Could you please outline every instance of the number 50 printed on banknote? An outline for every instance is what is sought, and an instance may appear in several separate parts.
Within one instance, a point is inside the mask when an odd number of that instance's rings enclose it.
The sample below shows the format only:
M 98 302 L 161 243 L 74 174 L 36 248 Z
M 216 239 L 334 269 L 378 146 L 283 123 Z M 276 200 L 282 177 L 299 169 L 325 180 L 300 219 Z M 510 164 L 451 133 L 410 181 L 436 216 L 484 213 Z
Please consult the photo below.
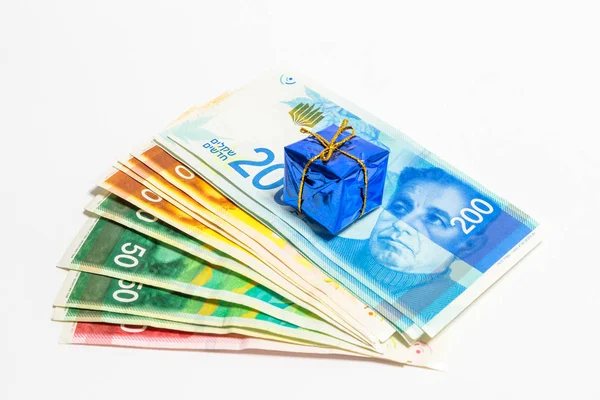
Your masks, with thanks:
M 313 262 L 376 310 L 394 309 L 400 311 L 430 336 L 434 336 L 507 271 L 541 240 L 536 222 L 514 206 L 485 188 L 416 143 L 412 139 L 356 106 L 306 78 L 295 74 L 295 85 L 282 85 L 279 72 L 273 72 L 236 91 L 216 107 L 187 115 L 157 137 L 158 143 L 193 168 L 235 202 L 283 236 Z M 302 125 L 316 132 L 340 124 L 346 118 L 357 135 L 390 151 L 383 205 L 335 236 L 329 234 L 296 210 L 283 204 L 283 147 L 305 137 L 299 132 Z M 383 315 L 396 324 L 389 315 Z

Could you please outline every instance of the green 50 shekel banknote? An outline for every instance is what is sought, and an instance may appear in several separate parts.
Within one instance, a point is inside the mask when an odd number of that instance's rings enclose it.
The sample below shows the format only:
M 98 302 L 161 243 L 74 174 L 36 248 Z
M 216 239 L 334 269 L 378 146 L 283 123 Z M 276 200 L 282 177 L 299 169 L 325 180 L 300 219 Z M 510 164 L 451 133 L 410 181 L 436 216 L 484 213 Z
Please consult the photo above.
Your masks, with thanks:
M 124 326 L 126 331 L 134 332 L 148 326 L 156 328 L 173 330 L 182 332 L 199 333 L 220 335 L 235 334 L 280 341 L 292 343 L 308 343 L 298 340 L 289 338 L 264 331 L 255 329 L 243 328 L 233 326 L 219 327 L 210 326 L 186 323 L 123 313 L 117 313 L 105 311 L 73 308 L 54 307 L 52 318 L 54 321 L 67 322 L 86 322 L 116 324 Z
M 346 337 L 336 329 L 313 314 L 300 308 L 278 294 L 241 275 L 192 256 L 176 248 L 109 220 L 105 219 L 90 218 L 63 257 L 59 263 L 59 267 L 88 272 L 141 283 L 203 298 L 221 300 L 250 307 L 282 320 L 304 328 L 335 336 L 339 334 Z
M 282 321 L 248 307 L 217 300 L 200 298 L 166 290 L 151 287 L 138 283 L 84 272 L 70 271 L 55 301 L 55 307 L 77 308 L 131 314 L 140 316 L 215 327 L 225 327 L 232 326 L 263 331 L 303 341 L 308 341 L 369 355 L 377 354 L 376 352 L 366 349 L 363 343 L 350 337 L 345 341 Z

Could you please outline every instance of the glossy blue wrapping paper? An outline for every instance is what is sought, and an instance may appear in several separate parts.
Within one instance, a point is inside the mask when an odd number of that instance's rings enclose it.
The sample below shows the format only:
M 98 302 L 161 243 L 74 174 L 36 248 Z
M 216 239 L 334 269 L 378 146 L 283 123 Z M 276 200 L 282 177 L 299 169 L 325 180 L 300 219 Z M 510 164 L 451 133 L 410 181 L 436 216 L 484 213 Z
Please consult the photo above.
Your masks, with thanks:
M 355 160 L 337 151 L 335 151 L 329 161 L 324 162 L 318 159 L 310 165 L 306 174 L 302 197 L 302 212 L 321 225 L 334 235 L 359 218 L 363 204 L 364 179 L 362 166 Z M 388 161 L 389 151 L 356 136 L 339 148 L 363 161 L 367 169 L 368 185 L 365 214 L 381 205 Z M 310 159 L 323 151 L 323 145 L 311 135 L 306 138 L 285 147 L 283 202 L 295 208 L 298 206 L 298 195 L 304 168 Z M 329 142 L 337 131 L 339 126 L 333 125 L 317 133 Z M 336 143 L 345 139 L 350 133 L 345 131 L 337 138 Z

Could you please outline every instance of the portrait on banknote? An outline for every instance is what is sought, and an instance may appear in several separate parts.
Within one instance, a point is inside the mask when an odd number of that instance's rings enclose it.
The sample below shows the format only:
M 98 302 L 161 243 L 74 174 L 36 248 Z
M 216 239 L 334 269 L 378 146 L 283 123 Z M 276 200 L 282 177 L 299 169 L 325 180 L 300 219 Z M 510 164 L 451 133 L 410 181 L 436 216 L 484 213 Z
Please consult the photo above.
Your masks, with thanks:
M 396 129 L 313 84 L 302 86 L 297 78 L 293 88 L 273 84 L 267 77 L 238 95 L 230 108 L 223 108 L 202 122 L 201 128 L 176 127 L 164 133 L 163 145 L 171 140 L 202 158 L 197 165 L 198 171 L 207 171 L 207 165 L 228 182 L 227 190 L 239 205 L 268 222 L 280 236 L 292 241 L 309 259 L 391 321 L 399 325 L 405 315 L 421 327 L 435 335 L 539 241 L 535 232 L 538 222 L 436 156 Z M 315 133 L 334 125 L 340 127 L 346 119 L 358 137 L 389 151 L 382 206 L 366 214 L 334 235 L 324 230 L 315 219 L 282 201 L 284 163 L 279 149 L 304 138 L 300 126 L 307 125 Z M 238 155 L 224 162 L 207 151 L 206 144 L 215 140 L 226 143 Z M 368 190 L 347 192 L 342 207 L 359 202 Z M 261 126 L 268 120 L 272 127 L 251 138 L 245 134 L 249 125 Z M 264 168 L 254 175 L 236 166 L 259 164 Z M 266 154 L 264 160 L 257 158 L 257 154 Z M 455 308 L 447 308 L 456 300 Z
M 480 252 L 485 249 L 489 239 L 487 229 L 497 218 L 501 209 L 495 202 L 464 181 L 445 170 L 431 165 L 416 157 L 411 163 L 392 176 L 396 177 L 393 189 L 385 200 L 368 238 L 361 239 L 345 238 L 343 234 L 329 239 L 329 244 L 335 252 L 342 255 L 347 263 L 363 273 L 370 279 L 416 311 L 420 311 L 435 302 L 437 307 L 442 307 L 462 293 L 469 283 L 464 277 L 473 275 L 473 268 L 466 260 L 475 260 L 483 256 Z M 448 300 L 442 302 L 440 296 Z

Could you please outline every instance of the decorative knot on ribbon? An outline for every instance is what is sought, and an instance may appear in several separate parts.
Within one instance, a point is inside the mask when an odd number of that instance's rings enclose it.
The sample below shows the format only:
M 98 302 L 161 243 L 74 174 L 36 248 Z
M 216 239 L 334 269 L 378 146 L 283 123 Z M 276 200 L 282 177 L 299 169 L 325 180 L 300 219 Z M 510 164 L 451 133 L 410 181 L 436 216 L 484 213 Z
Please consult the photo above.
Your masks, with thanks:
M 319 158 L 324 163 L 328 162 L 336 151 L 356 161 L 361 167 L 363 171 L 364 184 L 363 199 L 363 203 L 359 217 L 362 217 L 366 208 L 368 184 L 367 169 L 363 161 L 357 157 L 341 149 L 343 145 L 356 136 L 353 127 L 348 126 L 349 121 L 344 119 L 337 131 L 330 141 L 327 140 L 317 133 L 308 130 L 302 127 L 300 130 L 301 133 L 307 134 L 317 139 L 324 148 L 321 152 L 310 159 L 306 164 L 303 171 L 298 194 L 298 211 L 301 212 L 302 196 L 306 176 L 309 166 Z M 335 142 L 341 134 L 349 129 L 353 132 L 348 136 L 339 142 Z

